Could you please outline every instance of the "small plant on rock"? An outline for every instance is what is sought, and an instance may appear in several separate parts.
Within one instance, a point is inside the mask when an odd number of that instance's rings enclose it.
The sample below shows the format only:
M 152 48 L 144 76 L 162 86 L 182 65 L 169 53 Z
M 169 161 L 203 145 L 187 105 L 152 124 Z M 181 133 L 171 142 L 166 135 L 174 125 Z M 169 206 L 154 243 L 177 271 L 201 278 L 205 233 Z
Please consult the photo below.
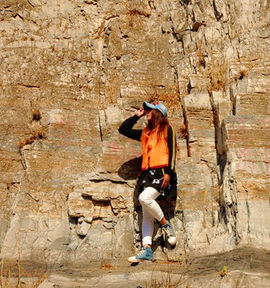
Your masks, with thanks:
M 221 278 L 222 276 L 222 278 L 225 277 L 227 275 L 228 275 L 227 267 L 225 266 L 223 266 L 223 267 L 219 274 Z

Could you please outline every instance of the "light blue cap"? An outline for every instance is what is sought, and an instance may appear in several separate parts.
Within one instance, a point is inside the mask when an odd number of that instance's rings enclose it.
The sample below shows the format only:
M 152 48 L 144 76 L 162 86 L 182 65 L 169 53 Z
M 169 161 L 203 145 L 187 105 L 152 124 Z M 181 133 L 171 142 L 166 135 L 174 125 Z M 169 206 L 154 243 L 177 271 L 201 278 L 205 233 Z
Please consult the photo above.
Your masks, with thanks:
M 151 103 L 145 102 L 144 101 L 143 106 L 146 110 L 147 108 L 159 110 L 163 115 L 164 116 L 166 116 L 167 112 L 167 108 L 161 103 L 157 102 Z

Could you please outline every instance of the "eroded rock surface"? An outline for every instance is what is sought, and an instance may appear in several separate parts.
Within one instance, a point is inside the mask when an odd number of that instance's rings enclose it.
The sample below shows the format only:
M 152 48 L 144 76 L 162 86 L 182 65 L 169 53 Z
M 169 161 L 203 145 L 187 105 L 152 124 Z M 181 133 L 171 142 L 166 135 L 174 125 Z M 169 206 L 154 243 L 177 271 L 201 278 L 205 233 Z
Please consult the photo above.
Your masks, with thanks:
M 10 0 L 0 2 L 0 63 L 1 71 L 0 82 L 1 124 L 0 149 L 1 153 L 0 210 L 1 225 L 0 236 L 1 258 L 33 260 L 48 263 L 87 263 L 94 260 L 123 257 L 135 252 L 134 247 L 140 247 L 140 211 L 134 191 L 140 164 L 140 144 L 120 136 L 117 130 L 121 122 L 146 100 L 161 99 L 169 110 L 169 119 L 177 131 L 178 145 L 177 163 L 178 185 L 178 197 L 166 211 L 176 229 L 178 244 L 174 250 L 167 248 L 157 225 L 155 240 L 156 258 L 170 260 L 227 251 L 244 245 L 269 249 L 270 133 L 270 58 L 269 1 L 203 1 L 127 1 Z M 142 119 L 137 127 L 144 127 Z

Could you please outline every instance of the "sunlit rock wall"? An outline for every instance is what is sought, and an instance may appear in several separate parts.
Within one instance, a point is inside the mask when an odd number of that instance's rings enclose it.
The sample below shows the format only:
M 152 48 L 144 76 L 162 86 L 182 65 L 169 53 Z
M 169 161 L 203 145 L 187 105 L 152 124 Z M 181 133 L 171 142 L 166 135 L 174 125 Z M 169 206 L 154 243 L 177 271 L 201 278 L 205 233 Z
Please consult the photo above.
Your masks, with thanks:
M 0 210 L 1 224 L 0 237 L 1 257 L 51 263 L 83 262 L 130 255 L 140 246 L 140 229 L 141 213 L 134 191 L 140 164 L 140 144 L 120 136 L 117 130 L 121 122 L 146 100 L 162 100 L 169 110 L 169 119 L 177 131 L 178 147 L 177 159 L 178 191 L 177 201 L 161 203 L 176 229 L 178 241 L 176 248 L 172 250 L 164 243 L 160 229 L 156 226 L 154 245 L 156 258 L 181 259 L 190 255 L 209 254 L 225 251 L 244 245 L 269 249 L 270 149 L 270 47 L 270 5 L 268 0 L 255 1 L 203 0 L 162 1 L 40 0 L 9 0 L 0 2 L 0 68 L 0 114 L 1 126 L 0 147 L 1 155 Z M 138 128 L 146 124 L 141 119 Z

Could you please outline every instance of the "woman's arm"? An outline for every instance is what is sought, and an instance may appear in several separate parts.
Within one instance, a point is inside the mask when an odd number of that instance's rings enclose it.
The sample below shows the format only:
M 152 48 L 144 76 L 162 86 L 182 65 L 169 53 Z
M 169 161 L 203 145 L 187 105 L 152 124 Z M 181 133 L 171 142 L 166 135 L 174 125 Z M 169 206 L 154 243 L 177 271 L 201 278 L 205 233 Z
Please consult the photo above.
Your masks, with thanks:
M 169 126 L 168 129 L 168 139 L 169 157 L 169 162 L 168 167 L 165 167 L 164 169 L 165 173 L 170 175 L 171 176 L 172 176 L 175 170 L 176 151 L 176 137 L 174 129 L 172 126 Z
M 135 140 L 140 141 L 142 130 L 140 129 L 132 129 L 133 127 L 140 118 L 137 114 L 125 120 L 120 126 L 118 130 L 120 134 L 121 134 L 127 137 Z
M 163 182 L 161 186 L 162 189 L 166 188 L 169 185 L 173 175 L 175 172 L 175 167 L 176 149 L 176 139 L 175 132 L 172 126 L 169 126 L 168 129 L 168 138 L 167 143 L 168 141 L 169 155 L 169 162 L 168 167 L 164 167 L 164 170 L 165 174 L 163 178 Z

